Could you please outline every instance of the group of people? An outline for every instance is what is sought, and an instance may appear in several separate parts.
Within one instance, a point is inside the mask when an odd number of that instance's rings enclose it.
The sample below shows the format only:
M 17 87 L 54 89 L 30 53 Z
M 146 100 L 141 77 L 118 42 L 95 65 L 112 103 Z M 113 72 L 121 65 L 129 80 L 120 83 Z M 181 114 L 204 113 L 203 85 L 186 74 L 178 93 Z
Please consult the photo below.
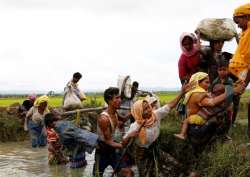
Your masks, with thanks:
M 183 51 L 179 60 L 179 75 L 182 86 L 180 93 L 171 101 L 165 105 L 159 108 L 156 104 L 157 99 L 151 96 L 138 100 L 134 99 L 138 89 L 138 83 L 134 82 L 132 89 L 132 93 L 130 98 L 126 98 L 117 87 L 110 87 L 104 91 L 104 99 L 107 105 L 107 109 L 102 112 L 97 119 L 97 131 L 98 139 L 95 154 L 95 161 L 93 169 L 93 176 L 101 177 L 108 166 L 112 167 L 115 173 L 130 177 L 134 175 L 131 167 L 135 163 L 138 168 L 140 177 L 151 176 L 158 176 L 158 169 L 156 161 L 159 156 L 159 151 L 157 144 L 160 133 L 160 129 L 161 121 L 181 100 L 186 110 L 180 133 L 174 135 L 178 138 L 184 140 L 193 134 L 189 132 L 194 127 L 205 127 L 214 126 L 218 129 L 222 127 L 222 134 L 228 138 L 227 133 L 234 121 L 237 113 L 240 97 L 250 80 L 250 41 L 250 4 L 246 4 L 235 9 L 233 18 L 235 22 L 242 30 L 238 47 L 234 55 L 227 52 L 222 52 L 224 40 L 210 40 L 210 46 L 205 47 L 200 44 L 199 33 L 195 35 L 191 33 L 183 33 L 180 39 L 180 44 Z M 54 129 L 57 118 L 48 107 L 48 96 L 43 96 L 36 98 L 34 96 L 24 105 L 26 112 L 25 125 L 25 129 L 30 131 L 32 147 L 43 146 L 48 142 L 49 162 L 64 163 L 68 162 L 61 151 L 62 147 L 59 136 Z M 80 90 L 77 84 L 82 76 L 80 73 L 74 73 L 72 80 L 65 86 L 65 94 L 63 100 L 63 106 L 66 102 L 67 93 L 73 93 L 77 99 L 72 97 L 72 99 L 83 101 L 87 98 Z M 85 154 L 75 159 L 70 159 L 72 168 L 86 166 Z M 135 157 L 131 157 L 127 150 L 133 139 L 134 143 Z M 122 104 L 132 108 L 126 112 L 119 110 Z M 198 176 L 197 172 L 190 170 L 189 176 Z M 73 109 L 80 108 L 78 102 L 75 102 L 77 106 Z M 168 159 L 174 159 L 170 154 Z M 69 111 L 69 106 L 64 108 Z M 180 163 L 176 161 L 176 167 Z

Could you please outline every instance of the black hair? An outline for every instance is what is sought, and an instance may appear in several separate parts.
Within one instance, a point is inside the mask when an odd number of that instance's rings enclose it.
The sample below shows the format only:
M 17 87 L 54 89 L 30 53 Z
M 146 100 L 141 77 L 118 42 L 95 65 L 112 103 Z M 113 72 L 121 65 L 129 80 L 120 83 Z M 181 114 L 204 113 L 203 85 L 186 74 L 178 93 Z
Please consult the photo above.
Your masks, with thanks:
M 222 52 L 222 56 L 223 56 L 225 60 L 229 61 L 233 56 L 233 54 L 228 52 Z
M 218 42 L 223 42 L 224 44 L 224 41 L 222 40 L 212 40 L 208 42 L 210 43 L 209 44 L 212 50 L 213 48 L 214 50 L 214 44 Z
M 225 57 L 222 57 L 217 63 L 218 68 L 224 67 L 228 67 L 229 63 L 228 61 L 223 58 Z
M 104 91 L 104 99 L 107 104 L 108 104 L 108 101 L 111 100 L 112 100 L 113 96 L 118 95 L 119 95 L 119 88 L 115 87 L 110 87 Z
M 79 80 L 82 76 L 82 74 L 78 72 L 77 72 L 73 74 L 73 78 L 79 78 Z
M 47 113 L 44 117 L 44 121 L 45 127 L 49 127 L 51 123 L 52 123 L 57 120 L 57 119 L 53 113 Z
M 139 87 L 139 83 L 136 81 L 135 80 L 132 84 L 132 87 L 137 87 L 138 88 Z

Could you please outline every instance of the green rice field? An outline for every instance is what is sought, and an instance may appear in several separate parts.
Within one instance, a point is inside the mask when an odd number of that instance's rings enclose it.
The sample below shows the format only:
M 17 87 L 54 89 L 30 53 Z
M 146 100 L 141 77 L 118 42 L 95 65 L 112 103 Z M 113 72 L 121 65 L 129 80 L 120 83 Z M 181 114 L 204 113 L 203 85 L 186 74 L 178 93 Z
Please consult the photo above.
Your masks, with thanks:
M 25 99 L 25 97 L 21 96 L 14 96 L 16 97 L 0 98 L 0 107 L 6 107 L 16 103 L 22 104 L 22 103 Z M 87 94 L 87 100 L 84 101 L 85 105 L 93 105 L 93 103 L 94 103 L 98 105 L 104 105 L 104 100 L 102 94 L 96 94 L 90 93 L 92 94 Z M 164 103 L 169 101 L 173 99 L 177 94 L 177 92 L 171 91 L 166 91 L 162 92 L 159 92 L 155 94 L 160 98 L 161 103 Z M 62 96 L 53 96 L 49 97 L 49 105 L 53 107 L 57 107 L 61 106 L 62 102 Z M 242 96 L 242 101 L 247 101 L 250 95 L 250 90 L 247 90 Z

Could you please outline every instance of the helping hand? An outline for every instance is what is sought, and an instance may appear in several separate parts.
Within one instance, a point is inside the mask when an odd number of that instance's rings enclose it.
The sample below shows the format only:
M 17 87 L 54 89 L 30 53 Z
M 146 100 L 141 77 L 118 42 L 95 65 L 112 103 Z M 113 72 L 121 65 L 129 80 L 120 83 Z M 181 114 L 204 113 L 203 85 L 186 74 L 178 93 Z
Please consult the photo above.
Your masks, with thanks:
M 185 93 L 191 90 L 195 87 L 196 83 L 195 81 L 188 83 L 184 83 L 181 89 L 182 93 Z

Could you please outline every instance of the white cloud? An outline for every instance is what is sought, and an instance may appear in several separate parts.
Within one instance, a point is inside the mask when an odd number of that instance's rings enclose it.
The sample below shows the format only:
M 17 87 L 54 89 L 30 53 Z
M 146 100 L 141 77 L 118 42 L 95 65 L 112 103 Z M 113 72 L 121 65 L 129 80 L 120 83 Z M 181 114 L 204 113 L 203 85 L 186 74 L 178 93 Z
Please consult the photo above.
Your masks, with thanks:
M 179 35 L 184 31 L 193 31 L 200 20 L 207 17 L 231 17 L 234 8 L 248 1 L 228 1 L 224 0 L 218 1 L 185 1 L 177 0 L 173 2 L 158 0 L 137 1 L 131 0 L 94 0 L 90 1 L 74 0 L 70 1 L 62 0 L 0 0 L 0 17 L 0 54 L 1 60 L 0 81 L 2 90 L 62 90 L 65 84 L 76 70 L 81 72 L 84 76 L 80 84 L 83 89 L 104 89 L 110 85 L 115 85 L 119 74 L 130 74 L 133 80 L 138 80 L 142 87 L 179 87 L 177 62 L 180 54 L 179 43 Z M 236 47 L 235 43 L 226 44 L 225 49 L 233 52 Z

